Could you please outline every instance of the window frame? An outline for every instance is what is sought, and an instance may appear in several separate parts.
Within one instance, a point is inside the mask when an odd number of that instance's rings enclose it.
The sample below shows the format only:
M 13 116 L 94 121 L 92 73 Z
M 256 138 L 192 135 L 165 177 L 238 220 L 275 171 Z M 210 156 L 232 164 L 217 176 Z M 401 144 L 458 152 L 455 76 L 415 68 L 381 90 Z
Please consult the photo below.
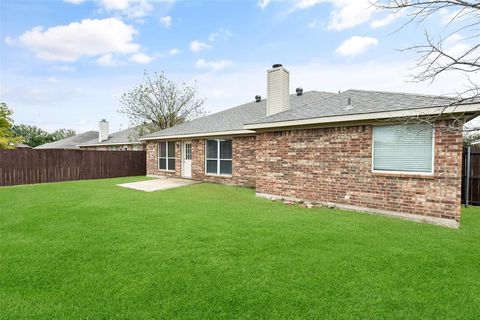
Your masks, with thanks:
M 435 166 L 435 137 L 436 129 L 435 124 L 431 124 L 432 136 L 432 148 L 431 172 L 411 171 L 389 170 L 380 170 L 374 169 L 375 139 L 375 127 L 379 127 L 392 126 L 390 127 L 398 126 L 402 126 L 402 124 L 389 124 L 387 125 L 376 125 L 372 126 L 371 147 L 372 145 L 371 160 L 371 169 L 372 173 L 399 175 L 425 176 L 434 176 L 435 169 L 434 164 Z
M 234 142 L 232 138 L 214 138 L 210 139 L 205 139 L 204 148 L 204 169 L 205 175 L 214 176 L 232 177 L 234 168 L 233 167 L 233 144 Z M 220 141 L 222 141 L 223 140 L 231 140 L 231 146 L 232 150 L 231 151 L 232 157 L 231 159 L 221 158 L 220 155 Z M 217 147 L 217 158 L 207 158 L 207 143 L 209 140 L 214 141 L 216 141 Z M 231 163 L 232 173 L 228 174 L 224 174 L 220 173 L 220 162 L 222 161 L 231 161 Z M 215 173 L 207 172 L 207 161 L 209 160 L 211 161 L 214 160 L 217 162 L 217 173 Z
M 168 161 L 170 159 L 174 159 L 175 161 L 174 163 L 176 168 L 176 161 L 177 163 L 176 156 L 176 141 L 170 140 L 167 140 L 163 141 L 159 141 L 157 145 L 158 153 L 157 163 L 158 169 L 159 171 L 170 172 L 175 172 L 176 170 L 175 168 L 171 169 L 169 168 Z M 173 143 L 174 145 L 174 149 L 175 151 L 173 157 L 169 155 L 168 151 L 169 143 Z M 161 151 L 160 144 L 163 144 L 161 143 L 165 143 L 166 151 L 165 157 L 161 157 Z M 165 159 L 166 168 L 164 169 L 160 168 L 160 161 L 161 159 Z

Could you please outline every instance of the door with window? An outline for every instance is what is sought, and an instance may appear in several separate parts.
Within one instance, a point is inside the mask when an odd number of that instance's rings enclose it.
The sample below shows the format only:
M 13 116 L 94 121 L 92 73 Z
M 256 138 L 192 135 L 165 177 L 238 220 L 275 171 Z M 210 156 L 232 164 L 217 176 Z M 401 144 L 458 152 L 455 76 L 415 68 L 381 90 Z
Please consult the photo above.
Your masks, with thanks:
M 192 174 L 192 143 L 190 142 L 183 142 L 182 163 L 182 176 L 186 178 L 191 178 Z

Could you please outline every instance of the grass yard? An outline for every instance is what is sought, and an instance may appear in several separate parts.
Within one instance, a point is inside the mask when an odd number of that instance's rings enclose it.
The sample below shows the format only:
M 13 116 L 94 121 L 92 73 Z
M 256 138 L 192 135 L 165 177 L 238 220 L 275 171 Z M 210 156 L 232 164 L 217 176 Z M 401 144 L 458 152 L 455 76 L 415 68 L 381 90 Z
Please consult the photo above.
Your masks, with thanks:
M 114 184 L 145 179 L 137 177 L 0 188 L 0 319 L 226 319 L 249 318 L 280 319 L 288 318 L 337 319 L 480 319 L 480 208 L 464 209 L 461 229 L 456 230 L 384 217 L 327 209 L 306 209 L 255 198 L 254 190 L 210 184 L 203 184 L 151 193 L 119 188 Z

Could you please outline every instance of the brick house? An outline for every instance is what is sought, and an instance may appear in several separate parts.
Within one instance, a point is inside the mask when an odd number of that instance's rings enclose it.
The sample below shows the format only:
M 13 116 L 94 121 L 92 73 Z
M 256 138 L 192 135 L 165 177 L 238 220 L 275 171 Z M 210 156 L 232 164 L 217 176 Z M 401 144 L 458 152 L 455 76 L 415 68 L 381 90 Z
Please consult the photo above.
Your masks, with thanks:
M 107 151 L 141 151 L 145 150 L 145 146 L 139 139 L 139 133 L 137 127 L 128 128 L 114 133 L 109 133 L 109 123 L 103 118 L 99 123 L 99 130 L 97 134 L 94 138 L 77 145 L 81 149 Z
M 455 227 L 460 220 L 461 164 L 463 136 L 460 130 L 464 122 L 480 115 L 480 105 L 471 103 L 452 107 L 450 98 L 425 95 L 372 91 L 350 90 L 340 93 L 296 90 L 296 94 L 289 95 L 289 72 L 282 65 L 274 65 L 267 73 L 267 99 L 256 96 L 255 101 L 141 137 L 140 140 L 146 143 L 148 176 L 181 177 L 205 181 L 238 185 L 255 188 L 258 196 L 274 199 L 285 199 L 309 201 L 349 209 L 391 215 Z M 408 125 L 405 120 L 419 117 L 436 116 L 433 124 L 416 121 Z
M 109 133 L 109 123 L 105 120 L 101 120 L 99 123 L 99 131 L 89 131 L 70 137 L 38 146 L 34 149 L 82 149 L 86 150 L 113 151 L 145 151 L 145 146 L 139 139 L 139 133 L 136 127 L 130 128 L 113 133 Z

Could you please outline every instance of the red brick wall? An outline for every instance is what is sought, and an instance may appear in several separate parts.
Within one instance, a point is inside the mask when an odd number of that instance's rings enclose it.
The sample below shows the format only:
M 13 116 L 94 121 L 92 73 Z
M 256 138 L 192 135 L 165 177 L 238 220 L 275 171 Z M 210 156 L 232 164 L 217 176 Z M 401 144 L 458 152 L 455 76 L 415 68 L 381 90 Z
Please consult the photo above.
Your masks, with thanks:
M 256 192 L 320 202 L 329 202 L 360 207 L 460 220 L 460 210 L 462 134 L 460 130 L 448 132 L 438 128 L 441 123 L 437 123 L 435 134 L 435 152 L 434 175 L 430 177 L 409 175 L 372 173 L 372 125 L 329 128 L 296 130 L 279 132 L 259 133 L 256 139 L 256 157 L 257 171 Z
M 205 139 L 196 139 L 190 140 L 192 144 L 192 179 L 219 183 L 232 184 L 250 187 L 255 187 L 255 181 L 256 167 L 255 163 L 256 159 L 255 152 L 255 136 L 249 136 L 247 137 L 234 137 L 232 143 L 232 176 L 221 176 L 205 174 Z M 147 142 L 147 174 L 153 175 L 181 177 L 181 141 L 176 141 L 176 168 L 174 172 L 168 172 L 158 169 L 158 141 Z

